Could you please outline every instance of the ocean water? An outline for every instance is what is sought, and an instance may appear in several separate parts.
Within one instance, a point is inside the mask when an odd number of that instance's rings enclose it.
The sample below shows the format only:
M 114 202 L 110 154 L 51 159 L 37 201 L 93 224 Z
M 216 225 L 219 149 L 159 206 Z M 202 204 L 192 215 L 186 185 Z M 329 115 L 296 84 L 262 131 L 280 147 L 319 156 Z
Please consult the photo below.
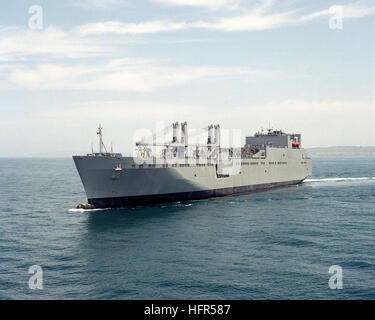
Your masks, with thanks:
M 0 159 L 0 299 L 375 299 L 375 157 L 313 157 L 313 175 L 302 185 L 270 191 L 238 196 L 126 209 L 87 211 L 69 210 L 77 204 L 86 200 L 82 185 L 71 159 Z M 343 289 L 331 290 L 327 282 L 331 276 L 328 272 L 331 265 L 339 265 L 343 271 Z M 29 289 L 29 267 L 38 264 L 43 270 L 43 289 Z

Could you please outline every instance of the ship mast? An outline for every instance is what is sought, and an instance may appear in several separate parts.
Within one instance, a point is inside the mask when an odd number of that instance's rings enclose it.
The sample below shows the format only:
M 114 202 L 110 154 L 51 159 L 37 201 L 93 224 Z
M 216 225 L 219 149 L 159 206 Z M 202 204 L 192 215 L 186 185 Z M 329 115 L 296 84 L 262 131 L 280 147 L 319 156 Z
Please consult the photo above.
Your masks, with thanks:
M 99 125 L 97 134 L 99 135 L 99 153 L 103 153 L 103 149 L 104 149 L 106 153 L 107 152 L 106 148 L 103 142 L 102 131 L 103 128 L 102 127 L 100 123 Z

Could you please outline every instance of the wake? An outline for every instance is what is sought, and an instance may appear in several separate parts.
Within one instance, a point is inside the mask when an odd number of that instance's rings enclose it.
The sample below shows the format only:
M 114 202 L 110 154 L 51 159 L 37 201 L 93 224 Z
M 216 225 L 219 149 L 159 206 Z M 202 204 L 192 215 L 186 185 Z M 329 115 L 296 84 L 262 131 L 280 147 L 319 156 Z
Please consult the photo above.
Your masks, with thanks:
M 69 212 L 76 213 L 93 212 L 95 211 L 108 210 L 107 208 L 102 208 L 88 209 L 76 208 L 72 208 L 68 210 Z
M 303 181 L 306 182 L 332 182 L 349 181 L 362 181 L 371 180 L 375 180 L 375 177 L 360 177 L 356 178 L 348 177 L 338 177 L 336 178 L 325 178 L 311 179 L 307 179 Z

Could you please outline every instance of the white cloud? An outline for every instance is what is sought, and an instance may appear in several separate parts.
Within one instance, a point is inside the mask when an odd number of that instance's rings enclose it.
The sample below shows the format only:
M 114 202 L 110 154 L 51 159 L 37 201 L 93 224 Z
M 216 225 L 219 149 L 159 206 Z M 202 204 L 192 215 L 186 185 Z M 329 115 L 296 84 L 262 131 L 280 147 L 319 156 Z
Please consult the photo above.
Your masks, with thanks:
M 116 21 L 111 21 L 96 23 L 91 23 L 79 26 L 76 29 L 80 35 L 84 36 L 88 35 L 115 34 L 150 34 L 154 33 L 179 31 L 189 29 L 202 29 L 222 31 L 226 32 L 237 31 L 249 31 L 264 30 L 294 25 L 299 25 L 323 18 L 328 18 L 332 13 L 330 8 L 303 15 L 298 15 L 296 10 L 291 11 L 271 12 L 273 1 L 266 1 L 261 4 L 246 12 L 232 16 L 216 17 L 209 20 L 199 20 L 187 22 L 178 22 L 163 20 L 157 20 L 145 21 L 137 23 L 124 23 Z M 360 18 L 375 14 L 375 7 L 357 4 L 353 5 L 345 5 L 340 7 L 343 9 L 343 18 Z
M 99 113 L 102 121 L 113 121 L 113 115 L 116 115 L 117 121 L 123 121 L 126 119 L 130 119 L 137 120 L 142 119 L 146 121 L 155 121 L 155 119 L 163 119 L 166 121 L 171 121 L 180 118 L 184 118 L 188 116 L 193 112 L 198 112 L 199 110 L 198 106 L 188 104 L 164 103 L 152 101 L 132 100 L 106 100 L 104 101 L 89 101 L 82 104 L 76 105 L 69 109 L 63 108 L 56 110 L 44 112 L 39 115 L 41 119 L 48 120 L 58 119 L 61 120 L 78 119 L 85 115 L 88 121 L 97 121 Z
M 165 5 L 174 6 L 182 6 L 201 7 L 205 7 L 211 9 L 217 9 L 221 8 L 230 9 L 235 9 L 239 8 L 240 1 L 238 0 L 151 0 L 151 1 Z
M 375 14 L 375 6 L 367 6 L 361 5 L 358 3 L 356 4 L 343 6 L 343 18 L 360 18 L 373 15 Z
M 24 59 L 29 56 L 36 55 L 51 56 L 63 58 L 77 58 L 107 54 L 109 50 L 89 39 L 83 39 L 74 33 L 69 33 L 55 27 L 50 26 L 42 30 L 32 30 L 19 27 L 8 27 L 0 28 L 0 60 L 11 61 Z
M 92 23 L 82 25 L 77 27 L 76 30 L 81 36 L 85 36 L 93 34 L 97 35 L 106 34 L 149 34 L 167 31 L 177 31 L 188 28 L 188 24 L 184 23 L 173 22 L 165 21 L 151 21 L 136 23 L 124 23 L 113 21 L 106 21 L 108 22 Z
M 71 0 L 71 4 L 74 6 L 79 7 L 89 8 L 96 9 L 101 9 L 111 7 L 117 5 L 126 4 L 130 1 L 126 0 L 78 0 L 80 1 L 75 0 Z
M 223 31 L 245 31 L 264 30 L 273 28 L 291 23 L 289 17 L 290 13 L 267 15 L 263 16 L 256 13 L 249 13 L 251 14 L 218 19 L 211 21 L 182 22 L 160 21 L 155 20 L 137 23 L 124 23 L 116 21 L 110 21 L 99 23 L 91 23 L 77 27 L 76 30 L 81 36 L 95 35 L 112 34 L 118 35 L 125 34 L 131 35 L 138 34 L 151 34 L 163 32 L 169 32 L 178 31 L 195 28 L 200 29 Z
M 279 26 L 284 25 L 292 20 L 291 16 L 292 12 L 288 12 L 267 14 L 267 10 L 271 7 L 271 1 L 266 1 L 260 5 L 255 7 L 247 13 L 230 17 L 216 18 L 209 21 L 175 22 L 164 20 L 159 20 L 147 21 L 136 23 L 124 23 L 116 21 L 111 21 L 96 23 L 90 23 L 76 27 L 76 31 L 82 36 L 108 34 L 149 34 L 163 32 L 179 31 L 193 28 L 224 31 L 245 31 L 270 29 Z
M 226 9 L 238 9 L 240 2 L 240 0 L 148 0 L 157 4 L 169 6 L 180 6 L 203 7 L 211 9 L 225 8 Z M 123 5 L 127 5 L 131 2 L 128 0 L 82 0 L 78 1 L 74 0 L 70 0 L 71 5 L 78 7 L 83 7 L 89 9 L 96 9 L 111 8 L 115 6 Z
M 296 22 L 307 22 L 318 19 L 324 17 L 329 17 L 335 15 L 342 15 L 341 18 L 344 19 L 355 19 L 362 18 L 368 16 L 375 15 L 375 6 L 367 6 L 358 3 L 351 5 L 335 6 L 331 6 L 330 8 L 301 16 Z
M 212 30 L 224 31 L 228 32 L 233 31 L 246 31 L 265 30 L 287 25 L 293 21 L 291 17 L 292 12 L 288 12 L 271 14 L 264 14 L 263 10 L 257 9 L 245 14 L 217 19 L 211 22 L 203 21 L 194 23 L 194 27 Z
M 14 87 L 34 90 L 57 89 L 82 90 L 121 91 L 146 92 L 151 92 L 161 88 L 179 85 L 201 79 L 210 78 L 235 77 L 254 78 L 262 73 L 260 72 L 239 68 L 209 67 L 192 67 L 182 66 L 176 67 L 164 66 L 159 62 L 154 64 L 154 60 L 122 59 L 117 60 L 112 60 L 105 65 L 100 66 L 96 65 L 87 65 L 71 66 L 55 64 L 42 64 L 35 67 L 30 67 L 16 68 L 9 73 L 9 81 Z

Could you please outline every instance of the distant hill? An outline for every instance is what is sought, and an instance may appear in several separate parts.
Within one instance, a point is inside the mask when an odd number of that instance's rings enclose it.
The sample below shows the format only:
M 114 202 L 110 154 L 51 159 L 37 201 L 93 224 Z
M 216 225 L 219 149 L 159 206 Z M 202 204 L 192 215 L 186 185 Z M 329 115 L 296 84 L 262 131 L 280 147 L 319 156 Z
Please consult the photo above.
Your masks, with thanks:
M 306 148 L 308 154 L 313 155 L 358 155 L 358 156 L 362 155 L 366 155 L 375 156 L 375 147 L 369 146 L 371 147 L 353 146 L 335 146 L 331 147 L 324 147 Z

